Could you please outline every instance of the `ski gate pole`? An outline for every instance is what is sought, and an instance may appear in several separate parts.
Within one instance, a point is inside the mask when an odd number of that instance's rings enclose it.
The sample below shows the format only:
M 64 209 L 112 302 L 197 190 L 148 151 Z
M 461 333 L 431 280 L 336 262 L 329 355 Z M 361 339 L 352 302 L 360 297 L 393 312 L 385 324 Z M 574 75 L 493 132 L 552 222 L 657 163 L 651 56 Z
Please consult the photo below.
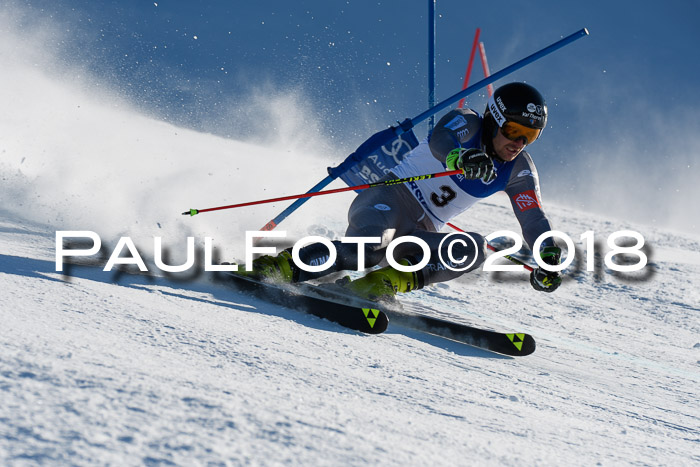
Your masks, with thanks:
M 475 34 L 473 43 L 463 83 L 462 89 L 465 89 L 468 85 L 470 78 L 471 73 L 474 59 L 477 48 L 478 48 L 480 32 L 480 28 L 477 28 Z M 457 107 L 461 109 L 465 103 L 465 98 L 462 98 L 459 102 Z M 485 74 L 485 77 L 488 77 L 488 74 Z

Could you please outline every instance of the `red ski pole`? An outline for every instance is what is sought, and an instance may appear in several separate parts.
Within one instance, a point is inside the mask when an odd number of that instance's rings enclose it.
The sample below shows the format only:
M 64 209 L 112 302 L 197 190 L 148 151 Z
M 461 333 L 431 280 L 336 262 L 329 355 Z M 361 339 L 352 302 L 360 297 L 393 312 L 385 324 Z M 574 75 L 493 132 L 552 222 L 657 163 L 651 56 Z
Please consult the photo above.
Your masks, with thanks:
M 380 181 L 374 183 L 328 190 L 281 197 L 244 203 L 203 209 L 191 209 L 181 214 L 193 216 L 200 213 L 227 209 L 231 209 L 248 206 L 305 198 L 350 191 L 361 190 L 382 186 L 387 186 L 428 179 L 461 174 L 464 172 L 460 169 L 448 171 L 390 180 Z

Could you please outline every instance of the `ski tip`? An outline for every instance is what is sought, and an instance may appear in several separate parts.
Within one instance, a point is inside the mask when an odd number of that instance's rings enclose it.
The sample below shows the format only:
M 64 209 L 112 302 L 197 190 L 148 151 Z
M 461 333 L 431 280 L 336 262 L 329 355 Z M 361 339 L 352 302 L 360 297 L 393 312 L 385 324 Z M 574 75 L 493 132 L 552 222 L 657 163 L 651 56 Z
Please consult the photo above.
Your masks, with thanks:
M 388 316 L 382 311 L 372 308 L 361 308 L 367 321 L 359 330 L 368 334 L 379 334 L 383 332 L 387 329 L 389 321 Z
M 506 354 L 513 356 L 525 356 L 534 353 L 536 346 L 535 340 L 531 335 L 523 333 L 514 333 L 505 335 L 512 346 L 507 345 L 502 351 Z

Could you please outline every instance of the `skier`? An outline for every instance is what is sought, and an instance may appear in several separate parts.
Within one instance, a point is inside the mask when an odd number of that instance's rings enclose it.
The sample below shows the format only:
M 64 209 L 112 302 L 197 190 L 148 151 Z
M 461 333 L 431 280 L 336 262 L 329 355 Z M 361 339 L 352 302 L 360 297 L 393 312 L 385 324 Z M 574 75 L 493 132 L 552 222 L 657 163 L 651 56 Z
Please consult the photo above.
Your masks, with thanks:
M 349 208 L 346 237 L 377 237 L 378 243 L 363 243 L 365 266 L 377 266 L 385 256 L 386 248 L 393 239 L 408 235 L 423 239 L 430 248 L 430 259 L 426 266 L 416 272 L 404 272 L 389 266 L 375 270 L 354 281 L 345 278 L 342 283 L 359 295 L 368 298 L 381 298 L 421 288 L 426 285 L 453 279 L 480 266 L 484 260 L 486 241 L 479 233 L 469 232 L 462 242 L 453 242 L 452 257 L 446 264 L 448 242 L 444 242 L 440 251 L 441 241 L 449 234 L 438 231 L 452 218 L 467 210 L 478 201 L 500 191 L 507 193 L 527 244 L 532 248 L 539 235 L 552 229 L 541 206 L 538 176 L 531 157 L 523 148 L 538 139 L 546 125 L 547 109 L 544 99 L 536 89 L 528 84 L 515 82 L 499 87 L 489 100 L 483 118 L 472 109 L 454 109 L 441 118 L 433 131 L 388 174 L 385 179 L 401 178 L 462 168 L 463 173 L 455 176 L 422 180 L 405 184 L 382 186 L 360 192 Z M 254 261 L 252 272 L 240 272 L 258 278 L 289 282 L 307 281 L 337 271 L 358 269 L 358 244 L 334 241 L 337 253 L 336 261 L 323 272 L 310 273 L 299 268 L 292 259 L 291 248 L 275 256 L 262 256 Z M 530 283 L 537 291 L 554 292 L 562 282 L 559 273 L 537 268 L 530 275 Z M 394 249 L 394 257 L 399 264 L 407 266 L 418 264 L 423 258 L 424 252 L 415 242 L 403 242 Z M 329 257 L 329 249 L 320 242 L 300 248 L 299 257 L 307 265 L 325 264 Z M 560 265 L 561 251 L 550 237 L 542 243 L 539 253 L 544 262 L 551 265 Z

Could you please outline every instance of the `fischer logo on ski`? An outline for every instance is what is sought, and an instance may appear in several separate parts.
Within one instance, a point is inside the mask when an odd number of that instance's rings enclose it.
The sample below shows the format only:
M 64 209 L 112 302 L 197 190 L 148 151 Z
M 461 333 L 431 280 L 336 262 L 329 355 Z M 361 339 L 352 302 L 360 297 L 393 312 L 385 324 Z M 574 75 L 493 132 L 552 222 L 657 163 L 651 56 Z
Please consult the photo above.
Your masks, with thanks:
M 371 328 L 374 328 L 375 323 L 379 314 L 379 310 L 368 308 L 362 308 L 362 310 Z
M 522 351 L 523 342 L 525 338 L 525 334 L 523 333 L 519 333 L 515 334 L 506 334 L 506 335 L 516 348 L 520 351 Z

